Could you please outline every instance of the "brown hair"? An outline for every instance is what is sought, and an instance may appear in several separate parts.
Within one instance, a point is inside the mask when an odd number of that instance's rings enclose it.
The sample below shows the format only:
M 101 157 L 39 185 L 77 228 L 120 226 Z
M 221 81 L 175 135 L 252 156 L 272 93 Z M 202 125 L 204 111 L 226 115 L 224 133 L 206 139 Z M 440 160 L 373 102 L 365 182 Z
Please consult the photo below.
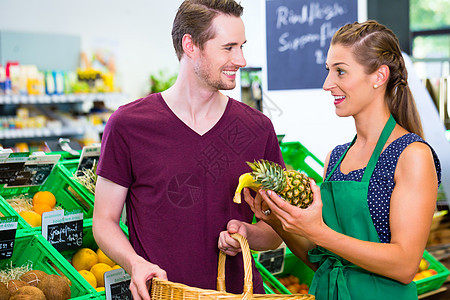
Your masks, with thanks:
M 203 49 L 204 44 L 215 36 L 215 32 L 211 26 L 212 20 L 219 14 L 232 15 L 230 16 L 241 17 L 244 8 L 233 0 L 185 0 L 180 6 L 173 22 L 172 35 L 173 44 L 179 61 L 183 54 L 182 39 L 185 34 L 191 34 L 194 44 L 201 49 Z
M 398 39 L 394 33 L 385 26 L 373 20 L 369 20 L 365 22 L 349 24 L 343 26 L 335 33 L 330 44 L 339 44 L 347 47 L 351 47 L 355 58 L 361 65 L 365 66 L 365 73 L 370 74 L 376 71 L 380 66 L 385 65 L 389 66 L 390 74 L 386 87 L 385 100 L 391 113 L 397 122 L 408 131 L 415 133 L 423 138 L 423 132 L 419 114 L 417 110 L 413 96 L 409 88 L 407 80 L 408 75 L 403 57 L 400 48 Z

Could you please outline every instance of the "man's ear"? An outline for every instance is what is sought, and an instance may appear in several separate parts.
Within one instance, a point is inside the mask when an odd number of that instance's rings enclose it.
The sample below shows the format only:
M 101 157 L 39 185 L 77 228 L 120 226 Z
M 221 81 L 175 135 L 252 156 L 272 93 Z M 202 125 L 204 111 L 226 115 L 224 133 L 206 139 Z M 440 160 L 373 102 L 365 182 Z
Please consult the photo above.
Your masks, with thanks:
M 193 42 L 192 37 L 190 34 L 185 34 L 182 39 L 182 44 L 184 52 L 188 57 L 192 57 L 194 53 L 196 47 Z
M 375 72 L 376 77 L 375 80 L 374 84 L 378 86 L 379 87 L 386 83 L 388 81 L 390 73 L 390 70 L 388 66 L 386 65 L 381 65 Z

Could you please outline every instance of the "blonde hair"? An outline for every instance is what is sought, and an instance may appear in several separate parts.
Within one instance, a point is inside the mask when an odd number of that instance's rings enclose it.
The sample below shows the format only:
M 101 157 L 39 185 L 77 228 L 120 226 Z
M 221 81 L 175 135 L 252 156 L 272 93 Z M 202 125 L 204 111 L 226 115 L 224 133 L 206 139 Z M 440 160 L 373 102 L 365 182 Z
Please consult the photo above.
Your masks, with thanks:
M 409 88 L 407 80 L 408 76 L 404 60 L 400 48 L 398 39 L 394 33 L 387 27 L 373 20 L 369 20 L 365 22 L 349 24 L 343 26 L 335 33 L 330 44 L 339 44 L 351 48 L 355 58 L 360 64 L 364 66 L 367 74 L 375 72 L 380 66 L 385 65 L 389 67 L 390 73 L 386 88 L 385 99 L 391 113 L 397 122 L 408 131 L 416 134 L 423 138 L 423 130 L 419 114 L 417 110 L 413 96 Z

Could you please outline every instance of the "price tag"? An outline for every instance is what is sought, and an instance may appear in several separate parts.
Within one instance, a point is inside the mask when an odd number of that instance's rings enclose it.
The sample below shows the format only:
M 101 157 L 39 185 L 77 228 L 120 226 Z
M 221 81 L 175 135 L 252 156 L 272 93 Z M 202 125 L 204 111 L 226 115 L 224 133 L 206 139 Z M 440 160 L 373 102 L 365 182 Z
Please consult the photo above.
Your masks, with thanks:
M 58 210 L 42 213 L 42 236 L 59 251 L 78 248 L 82 246 L 83 236 L 83 214 L 80 208 L 70 211 Z
M 133 299 L 129 286 L 131 281 L 131 276 L 125 272 L 125 270 L 121 268 L 121 269 L 112 270 L 104 273 L 105 288 L 106 300 L 129 300 Z
M 18 216 L 11 216 L 9 217 L 0 217 L 0 259 L 7 259 L 12 257 L 15 239 L 16 232 L 18 223 Z
M 1 151 L 0 156 L 0 184 L 7 184 L 15 181 L 18 176 L 20 176 L 20 173 L 23 169 L 23 167 L 28 158 L 30 154 L 29 152 L 20 152 L 14 153 Z
M 51 173 L 53 169 L 59 160 L 61 155 L 32 155 L 26 157 L 25 161 L 20 163 L 20 168 L 18 164 L 15 176 L 11 176 L 7 182 L 7 187 L 24 186 L 36 186 L 43 185 Z
M 280 248 L 273 250 L 260 252 L 258 255 L 258 261 L 272 274 L 277 274 L 282 272 L 284 267 L 285 249 L 285 247 L 280 247 Z
M 97 164 L 100 156 L 101 146 L 85 146 L 87 147 L 83 147 L 82 152 L 80 157 L 80 161 L 77 168 L 76 174 L 80 176 L 84 174 L 82 172 L 84 168 L 85 169 L 87 170 L 93 168 L 93 166 Z

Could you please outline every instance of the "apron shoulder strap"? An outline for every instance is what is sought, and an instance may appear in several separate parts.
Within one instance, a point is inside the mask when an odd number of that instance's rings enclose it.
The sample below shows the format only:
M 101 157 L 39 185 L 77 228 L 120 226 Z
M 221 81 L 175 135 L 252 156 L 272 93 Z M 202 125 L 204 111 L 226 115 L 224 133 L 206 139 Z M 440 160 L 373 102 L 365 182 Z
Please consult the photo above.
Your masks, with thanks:
M 377 162 L 384 146 L 390 135 L 395 127 L 396 121 L 391 114 L 377 142 L 377 144 L 373 152 L 366 168 L 363 175 L 361 182 L 368 182 L 370 179 L 375 168 Z M 325 181 L 329 181 L 332 175 L 336 169 L 338 167 L 350 148 L 355 142 L 357 137 L 356 134 L 351 143 L 336 163 L 331 171 L 326 178 Z
M 363 175 L 361 182 L 368 182 L 370 179 L 374 170 L 380 155 L 382 151 L 385 144 L 393 130 L 396 124 L 396 122 L 392 115 L 390 115 L 390 117 L 387 122 L 379 138 L 375 148 L 373 152 L 366 168 Z
M 355 136 L 350 144 L 344 152 L 336 163 L 331 171 L 326 178 L 325 181 L 329 181 L 332 175 L 340 164 L 343 159 L 352 145 L 355 143 L 357 137 L 355 134 Z

